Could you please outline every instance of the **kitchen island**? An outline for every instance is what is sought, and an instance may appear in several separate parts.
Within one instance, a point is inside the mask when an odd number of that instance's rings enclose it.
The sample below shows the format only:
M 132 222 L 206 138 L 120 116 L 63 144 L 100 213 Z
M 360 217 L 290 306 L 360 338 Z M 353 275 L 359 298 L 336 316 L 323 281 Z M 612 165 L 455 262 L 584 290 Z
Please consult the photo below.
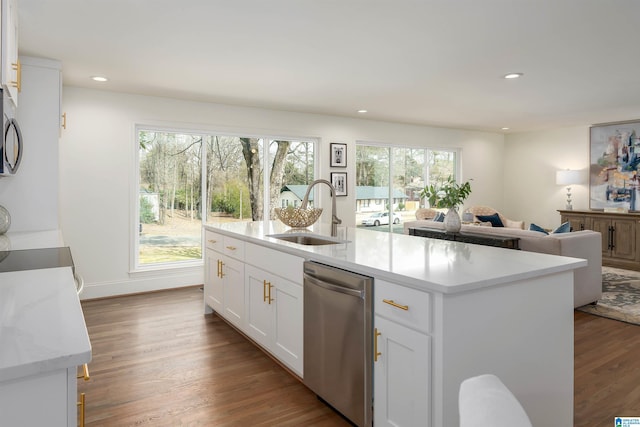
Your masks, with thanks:
M 518 398 L 535 426 L 571 426 L 573 422 L 573 270 L 587 265 L 584 260 L 345 227 L 338 228 L 337 244 L 308 246 L 281 240 L 270 235 L 299 233 L 276 221 L 209 224 L 205 226 L 206 246 L 205 309 L 216 311 L 280 360 L 296 374 L 303 377 L 301 338 L 302 308 L 302 261 L 309 260 L 374 277 L 374 343 L 379 354 L 374 362 L 374 425 L 458 426 L 458 391 L 461 382 L 468 377 L 488 373 L 497 374 Z M 260 312 L 261 299 L 277 306 L 279 299 L 289 301 L 270 322 L 268 332 L 256 325 L 256 314 Z M 330 238 L 330 224 L 316 224 L 302 233 Z M 271 340 L 260 341 L 270 333 Z

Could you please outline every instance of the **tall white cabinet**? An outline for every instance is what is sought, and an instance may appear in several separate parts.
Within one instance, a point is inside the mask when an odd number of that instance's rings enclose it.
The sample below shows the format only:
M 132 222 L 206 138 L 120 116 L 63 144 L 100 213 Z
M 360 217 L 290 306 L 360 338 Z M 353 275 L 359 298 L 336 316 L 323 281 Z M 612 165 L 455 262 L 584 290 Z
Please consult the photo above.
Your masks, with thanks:
M 18 20 L 18 0 L 2 0 L 1 21 L 2 33 L 2 61 L 1 80 L 3 88 L 8 92 L 11 99 L 16 107 L 18 104 L 18 95 L 22 86 L 21 77 L 21 62 L 18 56 L 18 37 L 19 33 Z
M 61 80 L 61 62 L 39 58 L 21 57 L 23 86 L 16 114 L 23 136 L 23 155 L 20 167 L 14 176 L 0 178 L 0 204 L 7 208 L 12 218 L 11 232 L 59 229 L 58 205 L 59 185 L 59 155 Z

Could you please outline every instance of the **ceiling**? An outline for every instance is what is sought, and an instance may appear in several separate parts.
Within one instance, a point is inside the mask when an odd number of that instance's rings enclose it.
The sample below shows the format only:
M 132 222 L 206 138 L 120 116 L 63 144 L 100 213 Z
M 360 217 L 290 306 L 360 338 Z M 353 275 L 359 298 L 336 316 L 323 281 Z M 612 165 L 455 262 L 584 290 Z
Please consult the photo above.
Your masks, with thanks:
M 640 1 L 624 0 L 19 0 L 20 54 L 62 60 L 65 85 L 193 100 L 407 123 L 490 131 L 522 132 L 640 118 Z M 502 75 L 512 72 L 525 73 L 520 79 L 505 80 Z M 104 74 L 110 81 L 99 84 L 89 78 Z

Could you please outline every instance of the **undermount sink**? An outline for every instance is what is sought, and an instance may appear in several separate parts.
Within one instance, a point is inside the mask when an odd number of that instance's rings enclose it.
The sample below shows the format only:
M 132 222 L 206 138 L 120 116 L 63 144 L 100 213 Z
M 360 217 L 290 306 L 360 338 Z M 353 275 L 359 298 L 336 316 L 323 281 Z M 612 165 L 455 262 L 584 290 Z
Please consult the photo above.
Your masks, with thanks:
M 310 246 L 329 245 L 335 244 L 348 243 L 348 241 L 330 237 L 312 234 L 304 233 L 287 233 L 285 234 L 275 234 L 265 236 L 298 244 L 306 245 Z

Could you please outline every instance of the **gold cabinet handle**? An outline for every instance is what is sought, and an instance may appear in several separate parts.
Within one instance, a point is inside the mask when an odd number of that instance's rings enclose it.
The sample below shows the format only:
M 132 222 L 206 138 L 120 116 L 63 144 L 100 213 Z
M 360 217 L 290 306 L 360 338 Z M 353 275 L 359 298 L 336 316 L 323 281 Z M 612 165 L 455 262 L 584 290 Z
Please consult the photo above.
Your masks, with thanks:
M 15 81 L 11 81 L 11 85 L 17 88 L 18 92 L 21 92 L 21 63 L 19 59 L 18 59 L 16 63 L 12 63 L 12 69 L 16 71 L 16 79 Z
M 263 302 L 267 302 L 268 297 L 267 294 L 267 283 L 269 283 L 265 280 L 263 280 Z
M 268 286 L 267 288 L 268 292 L 268 304 L 270 305 L 273 300 L 274 302 L 274 300 L 271 296 L 271 288 L 273 288 L 273 285 L 269 282 L 267 282 Z
M 224 263 L 220 260 L 218 260 L 219 265 L 218 270 L 218 275 L 221 279 L 222 278 L 226 275 L 223 273 L 223 269 Z
M 226 247 L 228 250 L 235 251 L 237 248 L 233 246 L 226 246 Z
M 62 114 L 62 123 L 61 127 L 66 130 L 67 115 L 66 112 Z
M 213 239 L 209 239 L 208 242 L 214 244 L 217 242 L 217 241 Z
M 84 427 L 85 423 L 85 393 L 81 393 L 80 396 L 80 400 L 81 401 L 77 402 L 77 405 L 80 409 L 79 421 L 79 425 L 80 427 Z
M 379 356 L 381 356 L 381 352 L 378 351 L 378 338 L 381 334 L 376 327 L 374 330 L 374 362 L 376 362 L 377 361 Z
M 85 364 L 83 366 L 83 373 L 77 376 L 78 379 L 83 378 L 85 382 L 90 380 L 89 369 L 88 371 L 88 366 L 89 365 Z
M 407 311 L 409 310 L 409 306 L 407 305 L 401 305 L 397 303 L 392 300 L 383 299 L 382 301 L 385 303 L 397 308 Z

